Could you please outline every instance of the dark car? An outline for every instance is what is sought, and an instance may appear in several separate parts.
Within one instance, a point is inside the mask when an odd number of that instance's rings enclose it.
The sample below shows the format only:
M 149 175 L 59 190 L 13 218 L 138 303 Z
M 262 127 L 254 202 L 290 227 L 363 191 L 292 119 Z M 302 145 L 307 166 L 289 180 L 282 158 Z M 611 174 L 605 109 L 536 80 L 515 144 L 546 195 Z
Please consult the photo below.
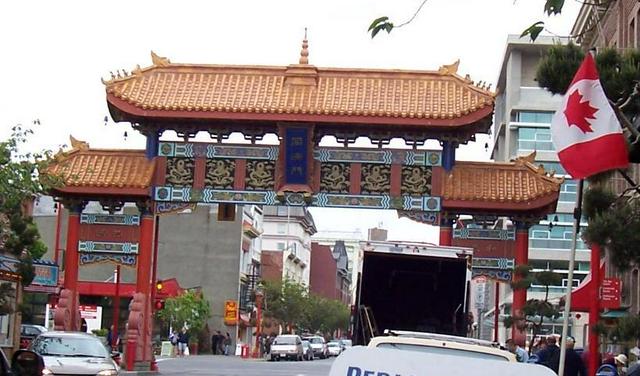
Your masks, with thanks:
M 9 362 L 2 349 L 0 349 L 0 375 L 7 376 L 39 376 L 43 374 L 44 366 L 44 362 L 43 358 L 33 351 L 25 350 L 19 350 L 14 353 L 11 362 Z
M 24 349 L 28 348 L 31 342 L 42 333 L 47 332 L 47 330 L 44 326 L 31 324 L 21 324 L 20 345 L 20 349 Z

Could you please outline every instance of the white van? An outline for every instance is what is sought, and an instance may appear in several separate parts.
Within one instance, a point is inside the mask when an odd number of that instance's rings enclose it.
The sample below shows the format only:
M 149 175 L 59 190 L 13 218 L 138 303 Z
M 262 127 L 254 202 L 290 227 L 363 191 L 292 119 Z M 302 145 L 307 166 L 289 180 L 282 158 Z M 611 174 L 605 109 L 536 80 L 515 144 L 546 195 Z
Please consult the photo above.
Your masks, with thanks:
M 462 356 L 468 358 L 489 359 L 512 362 L 517 362 L 515 355 L 506 350 L 501 349 L 497 343 L 470 338 L 453 336 L 419 332 L 401 331 L 385 331 L 386 336 L 380 336 L 372 338 L 367 347 L 372 348 L 385 348 L 397 350 L 403 350 L 434 354 L 440 354 L 458 356 Z
M 498 360 L 491 358 L 483 359 L 475 357 L 462 358 L 456 355 L 411 351 L 398 351 L 391 348 L 375 348 L 356 346 L 345 350 L 333 363 L 330 371 L 329 376 L 431 376 L 435 375 L 462 376 L 557 376 L 551 369 L 539 365 Z

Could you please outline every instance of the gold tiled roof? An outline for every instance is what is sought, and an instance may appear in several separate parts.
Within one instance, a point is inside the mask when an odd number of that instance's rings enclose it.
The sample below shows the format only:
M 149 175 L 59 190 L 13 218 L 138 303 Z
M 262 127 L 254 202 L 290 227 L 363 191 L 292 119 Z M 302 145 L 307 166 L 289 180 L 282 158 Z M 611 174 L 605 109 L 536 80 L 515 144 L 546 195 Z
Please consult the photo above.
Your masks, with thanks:
M 88 144 L 72 139 L 73 150 L 66 152 L 61 152 L 56 155 L 55 160 L 47 169 L 47 173 L 62 180 L 64 186 L 60 189 L 71 187 L 114 188 L 122 188 L 145 189 L 150 187 L 154 170 L 154 162 L 147 159 L 143 150 L 111 150 L 89 149 Z
M 114 105 L 112 98 L 117 98 L 143 111 L 185 111 L 199 113 L 300 114 L 307 115 L 388 118 L 424 119 L 424 125 L 435 119 L 459 119 L 459 124 L 468 124 L 476 120 L 463 121 L 464 117 L 481 109 L 493 107 L 494 95 L 483 85 L 474 85 L 471 80 L 457 75 L 457 63 L 443 67 L 438 71 L 317 68 L 313 65 L 299 64 L 286 67 L 202 65 L 172 64 L 166 59 L 153 56 L 154 65 L 144 69 L 137 68 L 131 73 L 124 72 L 124 77 L 116 76 L 105 83 L 109 101 Z
M 445 173 L 443 184 L 443 199 L 448 200 L 475 201 L 501 203 L 523 203 L 558 194 L 563 180 L 545 172 L 543 167 L 534 165 L 533 160 L 535 154 L 525 157 L 520 157 L 515 162 L 509 163 L 481 162 L 456 162 L 455 166 L 450 173 Z

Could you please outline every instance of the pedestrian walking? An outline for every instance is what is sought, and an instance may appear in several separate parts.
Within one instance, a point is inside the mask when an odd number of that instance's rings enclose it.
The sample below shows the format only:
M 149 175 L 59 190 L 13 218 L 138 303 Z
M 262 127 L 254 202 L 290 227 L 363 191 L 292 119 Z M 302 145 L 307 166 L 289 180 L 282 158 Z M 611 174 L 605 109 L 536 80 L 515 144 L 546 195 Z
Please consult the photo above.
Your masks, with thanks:
M 172 345 L 173 352 L 174 356 L 177 355 L 178 355 L 178 334 L 176 330 L 174 329 L 169 336 L 169 339 Z
M 178 335 L 178 340 L 177 338 L 178 346 L 178 353 L 180 357 L 184 356 L 189 354 L 188 350 L 189 336 L 187 332 L 186 328 L 182 328 L 181 332 Z
M 559 368 L 560 348 L 557 344 L 556 337 L 552 335 L 547 337 L 546 344 L 547 342 L 547 347 L 542 355 L 540 364 L 542 364 L 553 370 L 557 375 Z
M 570 336 L 566 338 L 566 352 L 565 357 L 564 376 L 587 376 L 587 372 L 586 367 L 581 357 L 574 349 L 575 343 L 575 339 Z
M 513 339 L 508 339 L 506 342 L 507 349 L 516 356 L 516 359 L 518 362 L 525 363 L 527 362 L 529 358 L 528 354 L 524 349 L 517 345 Z
M 614 358 L 616 367 L 618 371 L 618 375 L 621 376 L 626 376 L 627 372 L 627 360 L 628 360 L 626 355 L 621 353 Z
M 220 341 L 219 334 L 218 336 L 219 331 L 216 332 L 215 331 L 211 338 L 211 350 L 213 355 L 216 355 L 217 353 L 218 345 L 219 339 Z
M 218 339 L 217 341 L 216 354 L 224 355 L 224 343 L 225 337 L 221 332 L 219 329 L 217 332 Z
M 229 355 L 229 351 L 231 344 L 231 339 L 229 331 L 228 333 L 227 331 L 226 336 L 224 339 L 224 355 L 227 356 Z

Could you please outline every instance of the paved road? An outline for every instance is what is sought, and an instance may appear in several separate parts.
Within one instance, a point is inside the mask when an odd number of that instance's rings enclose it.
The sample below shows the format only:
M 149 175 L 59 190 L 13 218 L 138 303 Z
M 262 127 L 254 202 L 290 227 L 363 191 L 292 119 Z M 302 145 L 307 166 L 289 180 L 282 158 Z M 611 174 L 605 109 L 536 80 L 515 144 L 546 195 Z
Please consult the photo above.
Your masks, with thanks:
M 160 375 L 201 375 L 224 376 L 327 376 L 334 358 L 323 360 L 319 360 L 299 362 L 291 361 L 270 362 L 258 360 L 246 360 L 236 357 L 203 355 L 199 356 L 192 356 L 185 358 L 179 358 L 159 359 L 158 365 L 160 371 Z

